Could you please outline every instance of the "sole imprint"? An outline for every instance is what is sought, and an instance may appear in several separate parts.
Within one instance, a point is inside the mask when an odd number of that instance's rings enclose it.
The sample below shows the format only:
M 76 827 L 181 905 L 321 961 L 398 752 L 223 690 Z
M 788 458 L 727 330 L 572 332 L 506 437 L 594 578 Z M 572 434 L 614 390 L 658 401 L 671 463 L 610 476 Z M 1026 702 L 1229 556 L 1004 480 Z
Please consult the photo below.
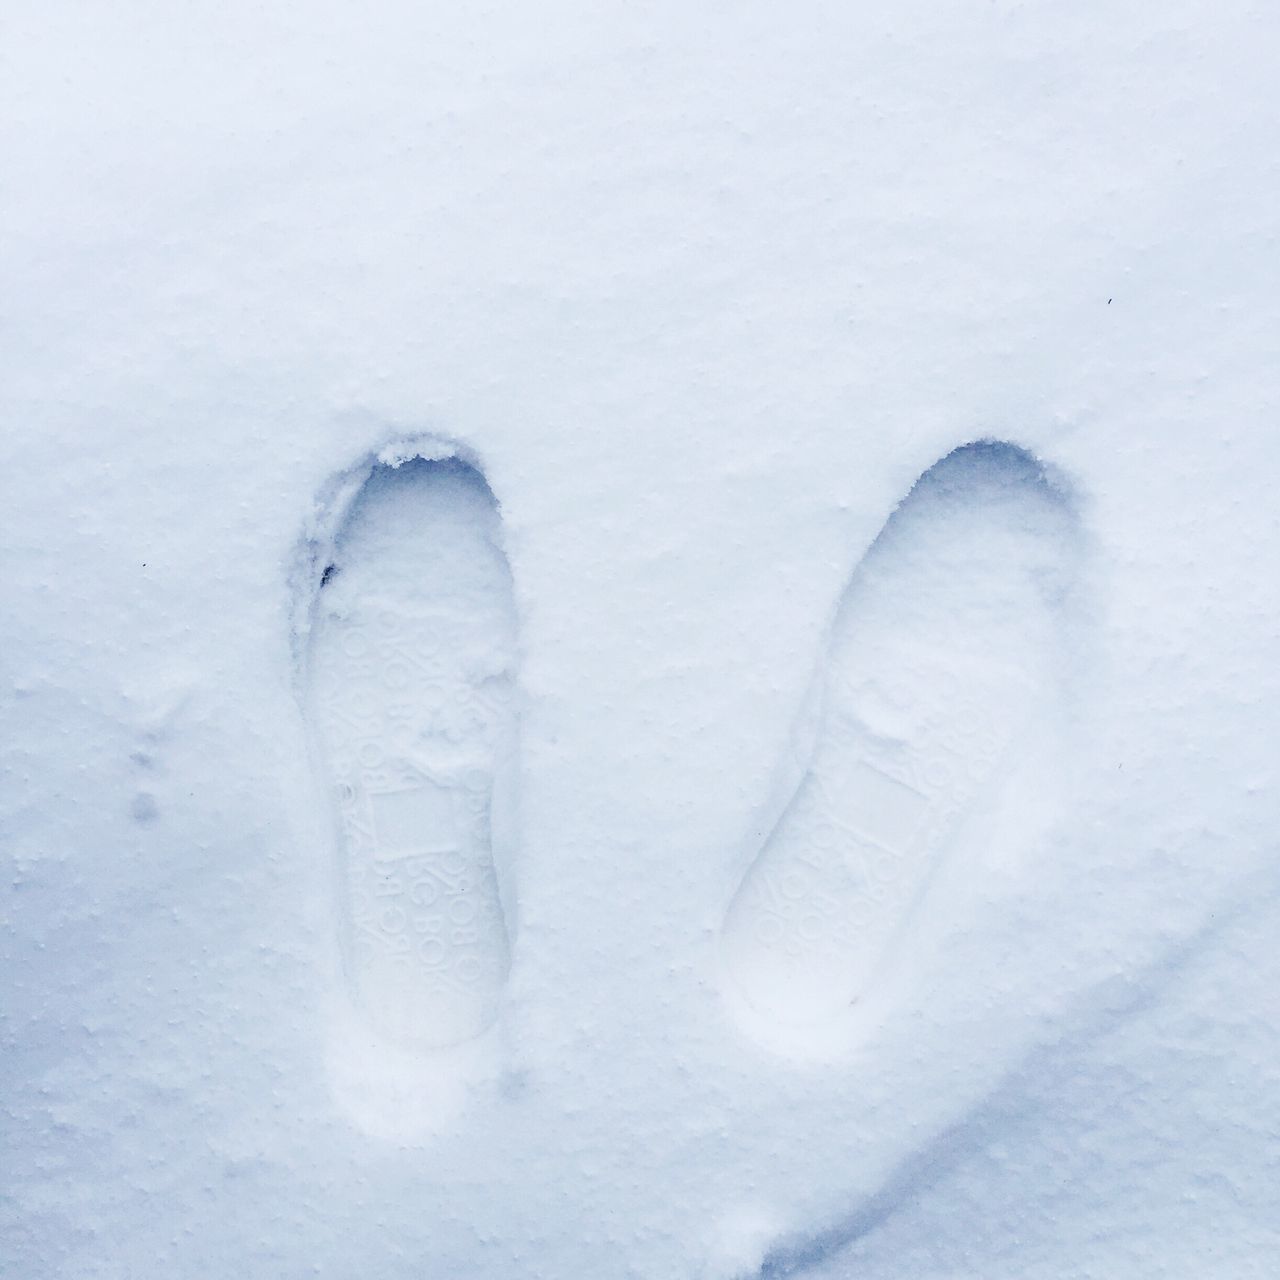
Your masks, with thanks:
M 981 443 L 958 449 L 926 472 L 897 509 L 859 567 L 838 607 L 823 668 L 820 720 L 810 767 L 748 872 L 728 912 L 721 945 L 728 974 L 752 1007 L 774 1019 L 795 1023 L 828 1017 L 859 999 L 893 950 L 967 813 L 978 807 L 1054 684 L 1063 604 L 1069 584 L 1074 521 L 1067 502 L 1028 455 L 1010 445 Z
M 334 539 L 331 563 L 325 568 L 312 626 L 308 702 L 338 833 L 344 959 L 353 998 L 379 1030 L 405 1044 L 444 1046 L 475 1036 L 494 1019 L 509 967 L 509 940 L 494 854 L 494 811 L 509 804 L 516 730 L 513 701 L 515 629 L 510 573 L 500 545 L 497 505 L 478 471 L 458 459 L 415 459 L 374 467 Z

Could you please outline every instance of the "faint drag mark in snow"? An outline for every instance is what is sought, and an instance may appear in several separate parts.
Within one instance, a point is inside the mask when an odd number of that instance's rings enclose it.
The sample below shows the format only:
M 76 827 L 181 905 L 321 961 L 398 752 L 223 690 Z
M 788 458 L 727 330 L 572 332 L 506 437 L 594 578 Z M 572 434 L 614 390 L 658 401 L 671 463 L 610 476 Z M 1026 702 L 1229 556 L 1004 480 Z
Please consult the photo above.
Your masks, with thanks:
M 1053 687 L 1057 637 L 1070 580 L 1075 524 L 1070 506 L 1033 459 L 1011 445 L 986 442 L 959 448 L 924 474 L 890 519 L 852 578 L 836 613 L 819 679 L 819 723 L 810 766 L 741 885 L 726 918 L 721 947 L 729 978 L 756 1015 L 791 1024 L 813 1023 L 845 1010 L 867 992 L 906 931 L 936 869 L 969 813 L 980 808 L 1019 739 L 1043 708 Z
M 1276 896 L 1273 876 L 1263 872 L 1220 898 L 1194 931 L 1106 990 L 1097 990 L 1076 1004 L 1067 1020 L 1056 1022 L 1053 1042 L 1034 1046 L 1006 1069 L 970 1108 L 897 1165 L 879 1188 L 854 1211 L 813 1234 L 778 1238 L 765 1254 L 761 1265 L 749 1273 L 761 1280 L 780 1280 L 797 1275 L 845 1273 L 849 1264 L 842 1265 L 841 1252 L 880 1228 L 899 1211 L 921 1200 L 927 1192 L 977 1153 L 1009 1135 L 1044 1109 L 1046 1097 L 1055 1095 L 1055 1078 L 1074 1069 L 1070 1053 L 1064 1054 L 1064 1046 L 1082 1047 L 1107 1038 L 1139 1016 L 1159 1006 L 1166 991 L 1186 979 L 1204 952 L 1227 937 L 1235 923 L 1248 919 Z
M 514 703 L 515 621 L 509 570 L 502 550 L 497 505 L 477 468 L 453 454 L 408 448 L 388 451 L 336 489 L 330 531 L 309 542 L 307 608 L 298 629 L 304 672 L 304 699 L 337 835 L 342 948 L 350 994 L 375 1031 L 406 1047 L 444 1047 L 474 1037 L 495 1019 L 509 966 L 509 910 L 500 885 L 502 826 L 510 805 L 516 722 Z

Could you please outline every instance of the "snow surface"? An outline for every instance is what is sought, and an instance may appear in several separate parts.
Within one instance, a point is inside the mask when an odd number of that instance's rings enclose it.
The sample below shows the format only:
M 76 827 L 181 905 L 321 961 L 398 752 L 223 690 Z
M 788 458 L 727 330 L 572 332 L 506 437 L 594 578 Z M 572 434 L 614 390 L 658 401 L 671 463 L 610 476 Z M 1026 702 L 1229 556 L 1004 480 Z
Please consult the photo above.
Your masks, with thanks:
M 47 5 L 11 0 L 0 17 L 0 288 L 4 562 L 0 945 L 0 1276 L 85 1277 L 860 1277 L 947 1280 L 1274 1276 L 1280 1256 L 1280 814 L 1277 806 L 1280 295 L 1277 10 L 1250 4 L 778 6 Z M 443 821 L 468 777 L 479 777 L 463 847 L 481 915 L 475 1000 L 450 1002 L 403 965 L 361 965 L 351 875 L 380 864 L 342 817 L 341 791 L 395 796 L 386 833 Z M 374 786 L 322 709 L 393 664 L 343 677 L 322 646 L 376 615 L 376 599 L 407 627 L 414 663 L 439 651 L 461 714 L 438 722 L 422 682 L 404 707 L 381 692 L 354 699 L 398 746 L 396 787 Z M 822 841 L 897 854 L 883 894 L 862 854 L 825 862 L 826 887 L 802 883 L 773 934 L 757 890 Z M 973 767 L 932 792 L 909 769 L 941 760 Z M 823 911 L 864 923 L 807 951 Z M 461 620 L 440 648 L 419 623 L 442 610 Z M 830 813 L 803 809 L 817 778 Z

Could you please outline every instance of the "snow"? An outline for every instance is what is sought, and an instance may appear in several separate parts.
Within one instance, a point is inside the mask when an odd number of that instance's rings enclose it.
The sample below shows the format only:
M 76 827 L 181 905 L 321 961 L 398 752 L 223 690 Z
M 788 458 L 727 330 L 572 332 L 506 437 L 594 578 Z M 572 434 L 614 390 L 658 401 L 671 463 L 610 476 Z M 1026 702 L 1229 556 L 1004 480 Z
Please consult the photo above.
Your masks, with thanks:
M 391 466 L 376 462 L 363 470 L 362 481 L 320 557 L 306 556 L 313 592 L 300 572 L 297 595 L 314 598 L 303 637 L 306 719 L 316 739 L 316 771 L 325 795 L 337 798 L 338 882 L 334 885 L 344 971 L 363 1014 L 392 1041 L 441 1049 L 474 1038 L 495 1020 L 510 967 L 510 934 L 518 902 L 512 883 L 518 825 L 518 714 L 514 690 L 516 630 L 509 569 L 502 553 L 499 518 L 492 495 L 475 469 L 455 458 L 420 457 Z
M 1280 1248 L 1277 782 L 1278 303 L 1275 12 L 1251 4 L 711 7 L 53 6 L 8 5 L 0 65 L 4 581 L 0 920 L 0 1275 L 20 1277 L 866 1277 L 1268 1277 Z M 495 876 L 477 1001 L 446 1006 L 402 968 L 361 969 L 347 891 L 361 848 L 333 805 L 347 757 L 316 689 L 351 690 L 323 648 L 377 599 L 417 627 L 445 598 L 488 637 L 445 645 L 456 688 L 511 688 L 485 730 L 432 735 L 426 695 L 371 711 L 419 734 L 413 804 L 442 822 L 424 783 L 454 788 L 440 742 L 463 743 L 492 782 L 489 834 L 466 836 L 476 872 Z M 888 899 L 832 889 L 833 912 L 865 912 L 864 954 L 752 949 L 751 884 L 816 842 L 787 813 L 816 776 L 856 838 L 909 844 Z M 903 763 L 928 758 L 972 730 L 996 744 L 918 829 Z M 914 681 L 924 714 L 879 694 Z

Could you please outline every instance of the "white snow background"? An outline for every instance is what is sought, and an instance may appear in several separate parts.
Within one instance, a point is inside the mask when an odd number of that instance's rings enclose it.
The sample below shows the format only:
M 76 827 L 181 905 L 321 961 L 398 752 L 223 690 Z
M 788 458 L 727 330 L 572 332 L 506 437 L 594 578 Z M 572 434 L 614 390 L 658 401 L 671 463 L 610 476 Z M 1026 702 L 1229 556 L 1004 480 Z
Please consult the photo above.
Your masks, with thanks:
M 1280 282 L 1280 14 L 1269 4 L 527 5 L 8 3 L 0 14 L 0 511 L 3 517 L 0 856 L 0 1275 L 9 1278 L 661 1278 L 807 1275 L 892 1280 L 1273 1277 L 1280 1266 L 1280 853 L 1277 836 Z M 733 1011 L 719 952 L 724 915 L 799 769 L 795 735 L 834 611 L 859 561 L 920 474 L 960 445 L 1005 440 L 1042 462 L 1067 496 L 1082 539 L 1072 644 L 1062 650 L 1056 744 L 1010 762 L 980 832 L 946 860 L 894 977 L 829 1041 L 756 1033 Z M 519 620 L 520 784 L 512 972 L 492 1031 L 460 1048 L 423 1052 L 383 1044 L 350 1008 L 339 958 L 330 842 L 295 670 L 299 546 L 333 480 L 387 446 L 426 435 L 458 442 L 481 465 L 500 507 Z

